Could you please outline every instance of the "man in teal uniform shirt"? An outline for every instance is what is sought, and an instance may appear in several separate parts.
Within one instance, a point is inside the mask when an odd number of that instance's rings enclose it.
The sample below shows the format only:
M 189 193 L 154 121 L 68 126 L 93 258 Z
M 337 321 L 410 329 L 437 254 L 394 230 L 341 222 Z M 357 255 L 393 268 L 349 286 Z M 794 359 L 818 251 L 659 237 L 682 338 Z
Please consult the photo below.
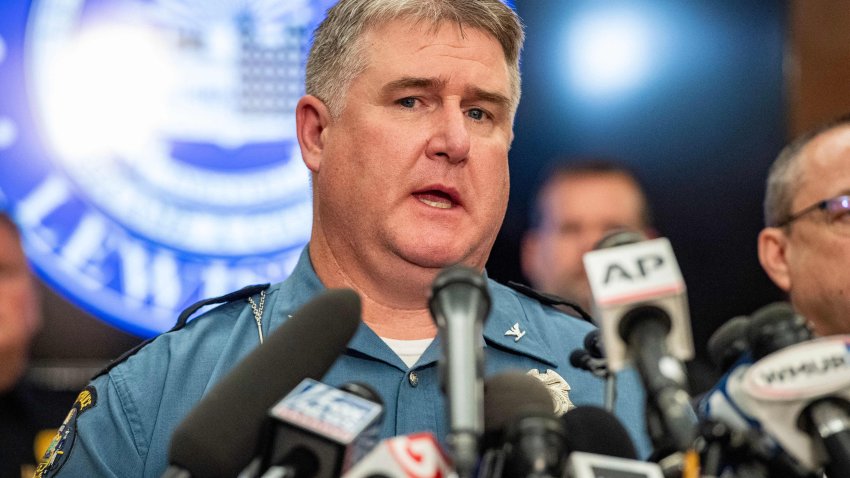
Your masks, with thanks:
M 457 262 L 482 272 L 506 210 L 509 189 L 508 152 L 513 136 L 513 121 L 520 95 L 519 54 L 524 36 L 518 16 L 499 0 L 341 0 L 317 29 L 307 65 L 306 92 L 296 107 L 297 134 L 304 162 L 313 176 L 313 219 L 311 239 L 290 279 L 250 296 L 254 304 L 264 304 L 262 326 L 266 335 L 323 288 L 352 288 L 361 296 L 363 323 L 342 357 L 322 380 L 333 386 L 355 379 L 372 385 L 386 404 L 382 436 L 429 430 L 443 438 L 447 432 L 445 405 L 438 382 L 436 328 L 426 304 L 431 284 L 440 270 Z M 242 297 L 194 319 L 186 327 L 162 335 L 94 380 L 78 401 L 41 473 L 74 476 L 160 476 L 166 466 L 168 441 L 173 430 L 202 396 L 260 341 L 251 304 Z M 486 374 L 511 368 L 537 372 L 547 379 L 560 400 L 561 412 L 573 405 L 602 403 L 603 382 L 569 365 L 569 354 L 580 345 L 591 326 L 490 281 L 492 311 L 484 329 Z M 643 426 L 643 394 L 634 374 L 624 374 L 620 382 L 618 411 L 644 454 L 648 452 Z

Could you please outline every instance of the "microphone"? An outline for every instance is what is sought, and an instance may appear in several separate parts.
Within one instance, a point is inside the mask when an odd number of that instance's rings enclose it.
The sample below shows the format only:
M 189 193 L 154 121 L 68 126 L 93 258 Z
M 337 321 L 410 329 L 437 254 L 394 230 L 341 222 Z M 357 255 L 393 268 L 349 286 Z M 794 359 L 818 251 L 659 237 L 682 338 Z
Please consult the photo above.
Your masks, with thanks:
M 570 355 L 570 362 L 573 367 L 589 371 L 598 377 L 603 378 L 608 376 L 606 360 L 598 329 L 593 329 L 584 337 L 583 348 L 573 350 Z
M 441 448 L 433 434 L 429 433 L 415 433 L 390 438 L 383 440 L 369 453 L 347 472 L 343 474 L 341 478 L 447 478 L 453 476 L 454 472 L 447 456 Z
M 591 372 L 595 376 L 602 378 L 606 378 L 608 375 L 607 367 L 603 359 L 594 358 L 588 350 L 584 349 L 576 349 L 571 352 L 569 359 L 572 366 L 576 368 Z
M 752 407 L 741 387 L 741 382 L 746 371 L 753 362 L 791 344 L 803 342 L 813 337 L 803 318 L 797 314 L 788 302 L 776 302 L 761 307 L 749 316 L 734 317 L 717 329 L 708 342 L 708 349 L 711 358 L 726 374 L 716 386 L 700 402 L 700 414 L 710 419 L 721 422 L 737 431 L 745 431 L 751 428 L 755 422 L 748 410 Z
M 433 284 L 429 304 L 429 308 L 443 342 L 443 355 L 440 362 L 441 383 L 447 399 L 450 430 L 447 442 L 457 471 L 461 478 L 471 477 L 478 459 L 479 439 L 483 431 L 483 344 L 482 327 L 490 308 L 490 297 L 484 277 L 479 273 L 467 267 L 457 265 L 440 271 Z
M 571 478 L 599 478 L 619 476 L 634 478 L 662 478 L 663 474 L 659 465 L 638 460 L 636 451 L 626 429 L 614 415 L 601 408 L 590 406 L 580 406 L 566 413 L 561 418 L 567 436 L 566 445 L 569 455 L 566 463 L 565 476 Z
M 606 383 L 604 398 L 605 408 L 613 412 L 616 401 L 616 375 L 609 370 L 605 356 L 604 349 L 598 328 L 588 332 L 583 342 L 584 348 L 573 350 L 570 356 L 570 364 L 577 368 L 591 372 L 595 376 L 599 378 L 605 379 Z
M 669 241 L 665 238 L 629 243 L 640 235 L 630 231 L 619 231 L 600 241 L 602 246 L 613 243 L 615 247 L 590 251 L 583 258 L 605 347 L 609 369 L 616 372 L 632 361 L 641 376 L 649 402 L 648 427 L 654 443 L 684 451 L 690 448 L 697 434 L 697 419 L 686 390 L 687 377 L 682 361 L 693 358 L 693 345 L 684 283 Z
M 709 340 L 709 352 L 713 362 L 727 371 L 722 379 L 701 401 L 699 407 L 706 430 L 704 437 L 707 443 L 705 464 L 707 468 L 719 470 L 722 458 L 727 466 L 731 466 L 755 476 L 773 476 L 794 477 L 811 476 L 814 471 L 811 464 L 802 466 L 784 450 L 779 447 L 775 435 L 766 432 L 756 416 L 760 405 L 754 401 L 744 386 L 744 380 L 754 361 L 779 351 L 792 344 L 804 342 L 813 337 L 804 320 L 787 302 L 777 302 L 762 307 L 749 316 L 735 317 L 719 328 Z
M 565 429 L 568 433 L 566 443 L 567 449 L 571 452 L 585 452 L 633 460 L 639 459 L 636 450 L 628 432 L 616 416 L 602 408 L 591 406 L 580 406 L 569 411 L 561 417 Z
M 585 337 L 583 344 L 585 349 L 590 353 L 591 357 L 598 359 L 604 359 L 605 357 L 604 346 L 598 329 L 593 329 Z
M 804 430 L 811 436 L 815 437 L 820 452 L 826 450 L 826 459 L 824 465 L 827 476 L 833 477 L 850 475 L 850 402 L 848 402 L 846 394 L 842 394 L 843 398 L 829 397 L 813 402 L 804 409 L 802 417 Z
M 632 229 L 621 227 L 608 230 L 601 239 L 594 245 L 593 250 L 607 249 L 636 243 L 648 240 L 647 236 L 641 232 Z
M 235 476 L 251 461 L 268 410 L 281 396 L 289 392 L 305 377 L 320 379 L 343 351 L 360 323 L 360 300 L 358 295 L 350 289 L 332 289 L 324 292 L 306 304 L 269 336 L 265 342 L 240 361 L 187 415 L 172 434 L 169 452 L 169 467 L 163 476 L 185 476 L 198 477 Z M 240 413 L 233 413 L 233 409 L 238 406 Z
M 564 466 L 566 436 L 561 421 L 554 415 L 554 402 L 547 388 L 538 379 L 520 371 L 508 371 L 489 377 L 485 383 L 485 400 L 484 405 L 486 430 L 484 436 L 485 450 L 477 476 L 484 478 L 560 477 Z
M 813 333 L 809 328 L 804 317 L 796 313 L 790 304 L 786 302 L 775 302 L 762 307 L 752 314 L 751 321 L 747 333 L 747 339 L 753 360 L 757 361 L 788 346 L 804 342 L 813 338 Z
M 719 369 L 723 373 L 727 372 L 749 349 L 748 335 L 750 320 L 748 316 L 736 316 L 726 322 L 722 325 L 712 334 L 707 343 L 708 354 L 712 361 Z
M 835 335 L 787 346 L 753 363 L 746 371 L 741 381 L 741 389 L 749 403 L 748 410 L 767 432 L 785 451 L 811 471 L 824 466 L 829 477 L 850 476 L 850 335 Z
M 380 397 L 368 385 L 357 383 L 348 383 L 337 389 L 311 379 L 305 379 L 269 411 L 269 421 L 261 448 L 258 472 L 251 470 L 242 474 L 246 477 L 261 476 L 265 478 L 277 477 L 306 478 L 335 478 L 348 469 L 374 447 L 378 440 L 380 423 L 383 413 L 383 406 Z

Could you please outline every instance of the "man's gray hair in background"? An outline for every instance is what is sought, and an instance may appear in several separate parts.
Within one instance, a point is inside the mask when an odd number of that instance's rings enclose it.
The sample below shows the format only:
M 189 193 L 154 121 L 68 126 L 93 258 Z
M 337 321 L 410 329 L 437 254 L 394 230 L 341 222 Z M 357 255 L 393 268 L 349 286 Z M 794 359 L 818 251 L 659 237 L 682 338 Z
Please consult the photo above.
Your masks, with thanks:
M 846 114 L 805 133 L 793 141 L 783 149 L 770 167 L 767 178 L 764 205 L 764 218 L 766 227 L 773 227 L 790 217 L 793 199 L 796 195 L 800 186 L 800 164 L 799 160 L 801 151 L 820 134 L 841 126 L 850 125 L 850 114 Z
M 520 95 L 519 57 L 524 39 L 523 27 L 516 13 L 500 0 L 342 0 L 328 10 L 325 20 L 316 29 L 306 69 L 306 93 L 321 99 L 328 107 L 332 116 L 337 117 L 341 114 L 350 82 L 368 66 L 362 37 L 367 29 L 401 18 L 430 25 L 436 30 L 442 22 L 453 22 L 462 27 L 478 29 L 492 35 L 501 45 L 510 71 L 512 113 L 516 110 Z

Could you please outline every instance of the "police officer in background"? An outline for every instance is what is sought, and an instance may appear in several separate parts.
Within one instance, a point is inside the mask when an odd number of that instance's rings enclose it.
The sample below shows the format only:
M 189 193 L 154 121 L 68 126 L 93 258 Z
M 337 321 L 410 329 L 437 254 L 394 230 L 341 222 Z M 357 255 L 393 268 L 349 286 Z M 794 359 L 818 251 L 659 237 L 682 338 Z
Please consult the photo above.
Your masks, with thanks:
M 31 345 L 41 325 L 42 320 L 37 290 L 21 242 L 21 238 L 17 226 L 5 211 L 5 202 L 0 192 L 0 477 L 31 476 L 40 457 L 38 450 L 44 449 L 67 412 L 67 408 L 73 400 L 73 395 L 47 390 L 27 379 L 26 375 Z
M 610 231 L 624 229 L 640 232 L 650 238 L 655 235 L 650 208 L 644 191 L 634 174 L 626 167 L 612 158 L 561 158 L 546 169 L 542 183 L 535 197 L 530 218 L 530 227 L 524 235 L 521 248 L 521 263 L 523 272 L 535 288 L 574 302 L 587 311 L 591 311 L 592 299 L 589 285 L 582 258 Z
M 636 174 L 623 163 L 615 159 L 602 157 L 569 157 L 556 160 L 544 172 L 543 179 L 535 197 L 530 216 L 530 227 L 525 233 L 521 247 L 521 261 L 523 272 L 535 288 L 574 303 L 591 313 L 593 303 L 590 288 L 583 261 L 584 254 L 591 251 L 608 232 L 625 229 L 638 232 L 651 239 L 657 236 L 647 195 Z M 699 357 L 687 363 L 690 392 L 697 394 L 710 388 L 719 375 L 707 361 Z

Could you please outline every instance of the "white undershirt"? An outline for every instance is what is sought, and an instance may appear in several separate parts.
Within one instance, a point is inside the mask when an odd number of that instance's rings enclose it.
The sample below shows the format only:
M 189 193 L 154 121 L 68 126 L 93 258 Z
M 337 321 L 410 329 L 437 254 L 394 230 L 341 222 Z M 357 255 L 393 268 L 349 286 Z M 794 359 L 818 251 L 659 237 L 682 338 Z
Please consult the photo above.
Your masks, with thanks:
M 408 368 L 412 367 L 418 360 L 433 340 L 433 338 L 406 340 L 380 337 L 402 360 L 406 364 Z

